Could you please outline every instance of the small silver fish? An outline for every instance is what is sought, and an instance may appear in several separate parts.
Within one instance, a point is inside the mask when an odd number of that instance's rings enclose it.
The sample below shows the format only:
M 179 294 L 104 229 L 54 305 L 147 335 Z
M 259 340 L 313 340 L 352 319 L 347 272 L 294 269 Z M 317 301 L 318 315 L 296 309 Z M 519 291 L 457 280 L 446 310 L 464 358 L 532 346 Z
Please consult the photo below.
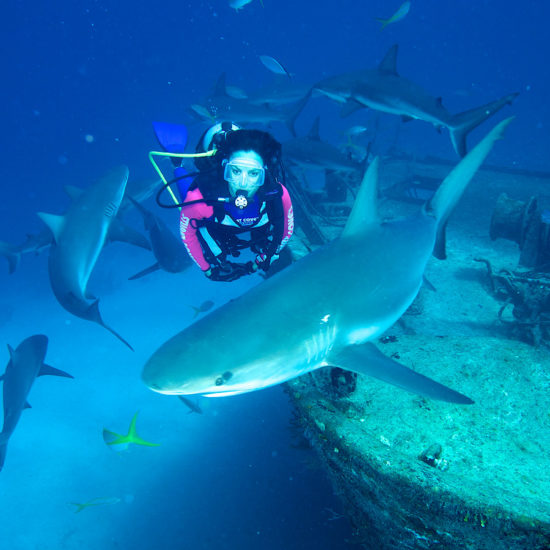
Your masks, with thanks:
M 85 509 L 89 507 L 95 506 L 108 505 L 112 505 L 121 502 L 121 499 L 117 497 L 98 497 L 83 503 L 71 502 L 70 504 L 77 508 L 73 512 L 78 513 Z
M 352 136 L 357 135 L 363 133 L 367 131 L 367 127 L 359 125 L 358 125 L 350 127 L 346 130 L 345 130 L 344 134 L 348 136 Z
M 291 74 L 287 71 L 279 61 L 272 57 L 267 55 L 260 55 L 259 57 L 262 63 L 267 69 L 276 74 L 285 75 L 291 78 Z
M 412 3 L 408 0 L 404 2 L 392 16 L 386 19 L 380 18 L 376 18 L 378 22 L 382 23 L 381 31 L 389 24 L 394 23 L 403 19 L 407 15 L 409 11 Z
M 238 11 L 251 2 L 253 0 L 230 0 L 229 2 L 229 6 L 237 11 Z

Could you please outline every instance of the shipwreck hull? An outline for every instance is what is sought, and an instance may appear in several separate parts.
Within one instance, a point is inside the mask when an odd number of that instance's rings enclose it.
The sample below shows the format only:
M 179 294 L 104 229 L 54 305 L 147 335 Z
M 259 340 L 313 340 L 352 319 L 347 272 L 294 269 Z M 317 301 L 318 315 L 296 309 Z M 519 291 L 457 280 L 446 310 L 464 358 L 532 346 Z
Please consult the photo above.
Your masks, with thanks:
M 371 379 L 338 375 L 326 368 L 292 381 L 286 387 L 297 412 L 298 424 L 320 460 L 355 529 L 356 542 L 368 549 L 400 549 L 499 550 L 550 549 L 550 354 L 548 341 L 536 347 L 522 341 L 518 331 L 498 317 L 504 301 L 491 290 L 485 266 L 474 260 L 482 256 L 498 269 L 516 270 L 519 253 L 516 244 L 502 240 L 490 241 L 489 229 L 492 210 L 500 193 L 505 191 L 523 200 L 534 194 L 550 206 L 549 175 L 488 169 L 481 170 L 465 195 L 448 227 L 448 261 L 430 261 L 425 275 L 438 292 L 425 288 L 404 318 L 375 343 L 386 354 L 474 399 L 475 405 L 461 406 L 425 399 Z M 381 183 L 409 180 L 411 172 L 425 178 L 443 178 L 449 168 L 434 162 L 395 160 L 382 167 Z M 392 216 L 413 211 L 418 205 L 388 197 L 381 215 Z M 339 232 L 320 218 L 316 221 L 330 240 Z M 300 232 L 294 244 L 295 254 L 300 256 Z M 305 242 L 306 251 L 315 245 Z

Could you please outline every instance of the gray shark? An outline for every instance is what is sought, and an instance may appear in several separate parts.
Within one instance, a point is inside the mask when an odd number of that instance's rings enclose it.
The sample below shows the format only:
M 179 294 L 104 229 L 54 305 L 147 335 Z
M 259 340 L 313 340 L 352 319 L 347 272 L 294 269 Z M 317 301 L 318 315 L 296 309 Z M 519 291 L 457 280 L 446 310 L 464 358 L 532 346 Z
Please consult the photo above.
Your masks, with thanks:
M 62 307 L 78 317 L 98 323 L 112 333 L 131 349 L 130 345 L 118 334 L 104 323 L 99 312 L 99 301 L 88 294 L 87 289 L 88 281 L 108 235 L 111 224 L 116 215 L 123 197 L 128 177 L 128 168 L 124 166 L 114 170 L 90 187 L 74 195 L 74 200 L 65 214 L 61 216 L 43 213 L 37 213 L 52 232 L 53 240 L 49 253 L 49 273 L 51 286 L 55 296 Z
M 394 45 L 389 50 L 383 60 L 376 69 L 352 72 L 328 78 L 317 83 L 312 90 L 344 104 L 341 116 L 345 116 L 358 109 L 366 107 L 387 113 L 399 115 L 406 121 L 416 119 L 432 123 L 438 129 L 444 127 L 449 130 L 454 149 L 462 158 L 467 152 L 466 139 L 467 134 L 506 105 L 511 103 L 518 94 L 513 93 L 482 106 L 452 116 L 443 105 L 441 99 L 431 96 L 416 84 L 398 75 L 396 65 L 398 46 Z
M 290 80 L 285 76 L 280 76 L 275 78 L 271 84 L 265 87 L 254 91 L 248 94 L 248 102 L 254 105 L 263 105 L 273 107 L 279 107 L 300 101 L 307 96 L 311 89 L 311 85 L 300 83 Z
M 48 344 L 48 338 L 43 335 L 34 335 L 24 340 L 15 350 L 9 346 L 10 359 L 5 372 L 0 378 L 3 382 L 3 427 L 0 433 L 0 471 L 4 464 L 8 442 L 17 425 L 23 410 L 30 407 L 27 401 L 27 397 L 36 378 L 43 375 L 52 375 L 73 378 L 70 374 L 45 364 L 44 361 Z
M 377 216 L 377 159 L 367 170 L 345 229 L 339 238 L 307 255 L 289 267 L 199 320 L 163 344 L 147 361 L 141 374 L 145 384 L 155 391 L 166 394 L 198 394 L 208 396 L 227 396 L 260 389 L 280 383 L 325 366 L 335 366 L 364 375 L 369 375 L 421 395 L 440 400 L 464 404 L 473 403 L 469 398 L 386 357 L 371 343 L 396 322 L 411 304 L 420 290 L 426 265 L 432 254 L 444 258 L 445 228 L 449 215 L 471 179 L 511 119 L 497 125 L 449 174 L 433 197 L 419 213 L 405 219 L 383 222 Z
M 364 168 L 362 164 L 352 159 L 347 155 L 343 153 L 336 147 L 326 142 L 321 141 L 319 133 L 319 116 L 314 121 L 312 128 L 307 136 L 295 138 L 284 142 L 282 146 L 284 158 L 291 163 L 303 168 L 329 170 L 346 173 L 359 174 Z
M 157 261 L 151 266 L 129 278 L 130 280 L 134 280 L 159 269 L 172 273 L 179 273 L 191 266 L 192 262 L 183 244 L 166 225 L 163 221 L 136 201 L 129 196 L 126 196 L 141 214 L 143 218 L 145 227 L 149 234 L 153 252 Z
M 310 93 L 306 94 L 300 101 L 288 108 L 275 110 L 264 105 L 253 105 L 246 99 L 237 99 L 228 95 L 225 90 L 225 75 L 221 76 L 216 87 L 215 94 L 207 99 L 201 104 L 192 104 L 191 109 L 204 119 L 211 121 L 224 121 L 229 120 L 238 124 L 269 124 L 273 122 L 282 122 L 287 126 L 292 135 L 296 135 L 294 125 L 297 118 L 309 99 Z

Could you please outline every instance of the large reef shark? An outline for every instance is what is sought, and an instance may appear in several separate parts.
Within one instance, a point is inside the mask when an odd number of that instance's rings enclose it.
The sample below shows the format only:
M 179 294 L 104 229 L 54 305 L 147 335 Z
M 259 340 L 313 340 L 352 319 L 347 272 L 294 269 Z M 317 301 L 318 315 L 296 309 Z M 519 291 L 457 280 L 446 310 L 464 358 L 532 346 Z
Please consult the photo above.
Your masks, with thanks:
M 462 157 L 467 153 L 466 139 L 467 134 L 507 104 L 511 104 L 518 94 L 513 93 L 479 107 L 454 115 L 450 114 L 444 106 L 441 99 L 431 96 L 418 85 L 400 76 L 397 72 L 396 65 L 398 45 L 393 45 L 386 54 L 379 66 L 374 69 L 352 72 L 330 77 L 319 82 L 313 87 L 313 91 L 327 96 L 343 105 L 341 115 L 345 116 L 361 108 L 365 107 L 391 114 L 399 115 L 406 121 L 416 119 L 431 123 L 438 129 L 445 127 L 449 130 L 452 143 L 456 153 Z
M 3 427 L 0 433 L 0 471 L 4 465 L 8 442 L 17 425 L 23 410 L 30 407 L 27 398 L 36 378 L 43 375 L 52 375 L 73 378 L 70 374 L 50 366 L 44 363 L 49 339 L 44 335 L 33 335 L 24 340 L 15 350 L 8 345 L 10 357 L 5 373 L 0 378 L 3 382 Z
M 129 172 L 125 165 L 113 170 L 90 187 L 73 194 L 74 200 L 64 215 L 37 213 L 52 232 L 53 240 L 49 254 L 49 273 L 51 286 L 55 296 L 62 307 L 78 317 L 98 323 L 112 333 L 131 349 L 130 344 L 111 328 L 104 323 L 99 310 L 99 300 L 88 294 L 87 287 L 90 276 L 108 236 L 109 230 L 121 204 L 124 194 Z
M 153 252 L 157 262 L 145 269 L 130 277 L 129 280 L 136 279 L 160 269 L 172 273 L 179 273 L 191 266 L 192 262 L 185 248 L 182 243 L 158 216 L 156 216 L 128 195 L 127 197 L 143 217 L 145 227 L 149 234 Z
M 432 254 L 444 258 L 445 228 L 449 215 L 478 168 L 511 119 L 507 119 L 496 126 L 449 174 L 430 201 L 414 216 L 382 223 L 377 215 L 377 159 L 370 165 L 365 175 L 348 221 L 340 237 L 201 319 L 167 341 L 149 358 L 141 377 L 152 390 L 166 394 L 201 394 L 207 396 L 227 396 L 260 389 L 277 384 L 325 366 L 337 367 L 365 375 L 369 375 L 426 397 L 461 404 L 473 403 L 469 398 L 386 357 L 372 343 L 399 319 L 416 297 L 423 282 L 424 271 Z

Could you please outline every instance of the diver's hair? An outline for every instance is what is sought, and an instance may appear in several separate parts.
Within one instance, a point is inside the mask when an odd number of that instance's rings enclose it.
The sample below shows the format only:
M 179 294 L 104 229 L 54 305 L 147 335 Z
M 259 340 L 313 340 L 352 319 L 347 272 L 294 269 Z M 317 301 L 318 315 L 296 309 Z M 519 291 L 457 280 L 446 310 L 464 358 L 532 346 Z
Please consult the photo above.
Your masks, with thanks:
M 279 162 L 281 154 L 281 144 L 268 133 L 260 130 L 252 129 L 244 129 L 228 133 L 224 143 L 220 146 L 218 154 L 216 156 L 221 160 L 229 158 L 231 154 L 237 151 L 254 151 L 260 155 L 263 161 L 268 168 L 272 168 L 274 164 Z

